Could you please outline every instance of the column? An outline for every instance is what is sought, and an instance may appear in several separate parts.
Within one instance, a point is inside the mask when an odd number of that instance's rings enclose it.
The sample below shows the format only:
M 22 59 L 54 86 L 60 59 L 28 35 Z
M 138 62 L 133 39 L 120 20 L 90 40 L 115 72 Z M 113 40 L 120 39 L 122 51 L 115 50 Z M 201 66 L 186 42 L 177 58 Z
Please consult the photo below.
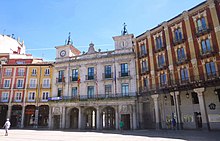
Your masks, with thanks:
M 136 106 L 135 105 L 131 106 L 133 107 L 133 128 L 134 130 L 137 129 L 137 120 L 136 115 L 137 117 L 136 110 Z
M 209 130 L 210 128 L 209 124 L 208 117 L 206 109 L 205 100 L 203 95 L 205 88 L 198 88 L 193 90 L 197 93 L 198 96 L 200 109 L 202 120 L 202 128 L 206 130 Z
M 159 104 L 158 99 L 159 95 L 157 94 L 151 95 L 152 99 L 153 97 L 154 103 L 155 112 L 156 122 L 156 128 L 157 130 L 161 128 L 160 123 L 161 125 L 159 114 Z
M 101 108 L 97 107 L 96 116 L 96 129 L 99 130 L 100 128 L 100 109 Z
M 60 127 L 64 129 L 65 127 L 65 121 L 66 109 L 67 108 L 63 107 L 62 112 L 62 126 Z
M 216 36 L 217 44 L 218 44 L 219 54 L 220 52 L 220 27 L 219 20 L 216 9 L 215 5 L 214 0 L 207 0 L 209 4 L 209 8 L 210 10 L 211 16 L 213 23 Z
M 176 120 L 177 125 L 177 129 L 180 130 L 182 129 L 182 122 L 181 117 L 180 106 L 178 97 L 179 93 L 179 91 L 174 91 L 176 92 L 172 92 L 169 94 L 173 96 L 173 97 L 175 109 L 176 114 L 177 118 L 177 122 Z
M 52 126 L 52 108 L 53 107 L 49 106 L 49 117 L 48 121 L 49 119 L 48 123 L 49 121 L 48 125 L 49 129 L 50 129 L 54 128 Z
M 143 119 L 143 103 L 141 102 L 137 104 L 139 104 L 139 122 L 138 125 L 139 123 L 139 128 L 142 129 Z
M 24 123 L 25 111 L 25 105 L 23 103 L 22 107 L 22 111 L 21 120 L 21 128 L 24 128 Z
M 82 113 L 81 115 L 82 111 L 82 108 L 81 107 L 77 108 L 79 109 L 78 120 L 78 129 L 79 129 L 83 128 L 81 126 L 82 118 L 81 120 L 82 116 Z
M 119 128 L 119 119 L 118 106 L 116 106 L 115 111 L 115 125 L 117 127 L 115 127 L 117 131 Z
M 35 118 L 34 123 L 34 128 L 38 128 L 38 120 L 39 110 L 39 106 L 36 106 L 35 115 L 35 116 L 34 120 Z

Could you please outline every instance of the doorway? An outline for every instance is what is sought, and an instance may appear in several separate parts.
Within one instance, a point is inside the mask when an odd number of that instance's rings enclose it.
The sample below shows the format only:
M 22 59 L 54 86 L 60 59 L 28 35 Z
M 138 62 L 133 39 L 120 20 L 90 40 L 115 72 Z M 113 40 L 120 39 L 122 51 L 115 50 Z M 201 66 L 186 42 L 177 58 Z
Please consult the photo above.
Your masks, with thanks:
M 54 115 L 54 129 L 59 129 L 60 127 L 60 115 Z
M 73 108 L 70 112 L 70 128 L 75 129 L 79 128 L 78 127 L 78 120 L 79 110 L 77 108 Z
M 130 130 L 130 114 L 122 114 L 121 117 L 121 119 L 124 123 L 124 128 L 122 129 L 126 130 Z
M 198 129 L 202 128 L 202 122 L 201 113 L 199 112 L 194 112 L 195 121 L 196 125 L 197 130 Z

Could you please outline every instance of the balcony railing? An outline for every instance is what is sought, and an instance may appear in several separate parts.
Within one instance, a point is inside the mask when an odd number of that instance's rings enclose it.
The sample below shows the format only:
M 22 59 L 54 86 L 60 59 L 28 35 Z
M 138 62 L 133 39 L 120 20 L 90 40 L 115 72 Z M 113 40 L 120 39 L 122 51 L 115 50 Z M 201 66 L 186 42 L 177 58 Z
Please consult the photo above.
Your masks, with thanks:
M 166 63 L 162 64 L 159 64 L 157 68 L 157 70 L 160 70 L 167 69 L 167 67 Z
M 141 52 L 143 51 L 139 52 L 139 58 L 145 57 L 147 54 L 147 52 Z
M 113 78 L 113 72 L 109 73 L 102 73 L 102 78 L 105 79 L 109 79 Z
M 174 39 L 173 42 L 174 47 L 175 46 L 180 44 L 186 41 L 184 40 L 186 39 Z
M 128 72 L 119 72 L 119 77 L 126 77 L 130 76 L 130 71 L 126 71 Z
M 70 96 L 54 97 L 50 97 L 49 96 L 48 101 L 58 101 L 73 100 L 82 101 L 97 100 L 112 100 L 116 99 L 115 100 L 123 98 L 136 98 L 137 94 L 134 92 L 132 93 L 125 93 L 109 94 L 101 94 L 89 96 L 87 95 L 74 96 Z
M 61 77 L 63 78 L 56 78 L 56 83 L 65 83 L 65 77 Z
M 155 48 L 154 52 L 156 53 L 162 51 L 166 49 L 166 45 L 164 44 L 160 47 L 155 46 Z
M 197 37 L 208 33 L 212 30 L 208 27 L 204 27 L 200 26 L 196 28 L 196 35 Z
M 148 73 L 149 71 L 149 69 L 147 68 L 142 68 L 141 70 L 141 74 Z
M 17 76 L 25 76 L 25 73 L 23 72 L 18 72 Z
M 211 49 L 209 50 L 205 50 L 204 52 L 204 50 L 200 52 L 199 57 L 199 58 L 204 59 L 202 58 L 207 58 L 215 55 L 219 53 L 215 51 L 214 50 L 213 48 L 215 47 L 211 47 Z
M 70 80 L 73 82 L 74 82 L 78 81 L 78 77 L 74 77 L 70 76 Z
M 185 57 L 181 57 L 183 58 L 178 58 L 176 61 L 176 65 L 181 65 L 185 63 L 188 63 L 189 61 L 190 60 Z
M 96 75 L 95 74 L 93 75 L 85 75 L 86 80 L 95 80 L 96 79 Z

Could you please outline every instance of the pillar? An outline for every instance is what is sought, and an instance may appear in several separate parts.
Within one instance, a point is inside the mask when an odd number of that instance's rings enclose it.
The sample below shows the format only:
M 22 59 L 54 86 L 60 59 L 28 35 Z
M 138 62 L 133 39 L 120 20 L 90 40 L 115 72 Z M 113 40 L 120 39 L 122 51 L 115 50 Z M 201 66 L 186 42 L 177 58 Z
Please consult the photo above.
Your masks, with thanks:
M 155 111 L 156 123 L 156 128 L 157 130 L 161 128 L 161 124 L 159 114 L 159 103 L 158 99 L 159 95 L 157 94 L 155 94 L 151 96 L 153 98 Z
M 49 129 L 52 129 L 53 128 L 52 124 L 53 126 L 52 121 L 52 108 L 53 107 L 49 106 L 49 121 L 48 125 Z
M 65 122 L 66 116 L 65 118 L 66 112 L 66 108 L 64 106 L 62 109 L 62 123 L 61 128 L 63 128 L 64 130 L 65 126 Z
M 178 103 L 180 103 L 178 98 L 179 92 L 180 91 L 174 91 L 176 92 L 172 92 L 169 94 L 173 96 L 173 97 L 176 114 L 177 118 L 176 124 L 177 122 L 177 129 L 181 130 L 182 128 L 182 121 L 180 108 L 180 104 Z
M 115 127 L 117 131 L 119 128 L 119 119 L 118 106 L 116 106 L 115 111 L 115 121 L 116 119 L 115 124 L 116 127 Z
M 139 122 L 138 125 L 139 123 L 139 128 L 142 128 L 143 120 L 143 103 L 141 102 L 137 104 L 139 104 Z
M 25 112 L 25 105 L 23 103 L 22 107 L 22 111 L 21 120 L 21 128 L 24 128 L 24 124 Z
M 101 108 L 97 107 L 96 118 L 96 129 L 99 130 L 100 128 L 100 109 Z
M 198 96 L 200 109 L 202 120 L 202 128 L 206 130 L 209 130 L 210 128 L 208 118 L 206 107 L 205 102 L 204 95 L 203 95 L 205 88 L 198 88 L 193 90 L 197 93 Z
M 133 130 L 137 129 L 137 120 L 136 116 L 137 116 L 136 110 L 136 106 L 135 105 L 131 106 L 133 107 L 133 128 L 131 129 L 135 129 Z
M 82 116 L 82 108 L 81 107 L 77 108 L 79 109 L 78 120 L 78 129 L 79 129 L 83 128 L 81 126 L 82 118 L 81 120 Z

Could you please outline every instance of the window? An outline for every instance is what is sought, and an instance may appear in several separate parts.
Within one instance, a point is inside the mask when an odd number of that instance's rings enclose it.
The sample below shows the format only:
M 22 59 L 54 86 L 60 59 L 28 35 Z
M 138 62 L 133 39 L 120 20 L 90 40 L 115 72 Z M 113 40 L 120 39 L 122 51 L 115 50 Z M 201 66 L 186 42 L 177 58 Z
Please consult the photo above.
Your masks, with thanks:
M 10 86 L 10 80 L 6 79 L 5 81 L 4 79 L 4 88 L 9 88 Z
M 78 69 L 73 69 L 72 72 L 72 81 L 77 81 L 78 79 Z
M 2 102 L 8 102 L 9 97 L 9 93 L 7 92 L 3 92 L 2 95 Z
M 182 47 L 183 48 L 178 48 L 177 51 L 177 57 L 179 62 L 180 62 L 186 59 L 184 48 Z
M 203 17 L 197 20 L 197 28 L 198 32 L 202 32 L 207 29 L 206 21 L 204 17 Z
M 29 87 L 32 88 L 36 88 L 37 83 L 37 79 L 30 79 L 30 83 Z
M 165 63 L 164 55 L 158 55 L 158 65 L 160 69 L 162 67 L 166 64 Z
M 171 105 L 174 106 L 174 97 L 171 95 L 170 94 Z
M 167 79 L 166 78 L 166 74 L 160 74 L 160 85 L 163 86 L 166 84 Z
M 23 84 L 24 80 L 22 79 L 18 79 L 17 82 L 17 88 L 23 88 Z
M 188 80 L 189 79 L 188 75 L 188 71 L 187 68 L 182 68 L 184 69 L 180 69 L 181 82 L 182 80 L 183 82 Z
M 62 93 L 62 88 L 58 88 L 58 91 L 57 96 L 60 97 L 61 97 Z
M 148 78 L 144 78 L 143 81 L 144 89 L 147 90 L 148 88 L 148 84 L 149 86 L 148 82 Z
M 49 92 L 43 92 L 42 95 L 42 99 L 43 101 L 47 101 L 49 96 Z
M 146 73 L 144 72 L 148 71 L 148 64 L 146 60 L 142 61 L 142 73 Z
M 94 67 L 89 67 L 88 70 L 88 80 L 93 80 L 94 78 Z
M 110 84 L 106 85 L 105 86 L 105 95 L 108 96 L 111 94 L 112 94 L 112 85 Z
M 58 73 L 58 82 L 64 82 L 64 70 L 60 70 Z
M 141 45 L 140 49 L 141 47 L 141 55 L 146 55 L 147 53 L 145 45 L 143 45 L 145 44 Z
M 87 89 L 87 97 L 89 98 L 93 98 L 94 96 L 94 86 L 88 86 Z
M 28 97 L 28 101 L 35 101 L 35 92 L 29 92 Z
M 123 63 L 122 65 L 121 63 L 121 77 L 126 76 L 128 76 L 128 64 L 127 63 Z
M 24 76 L 24 68 L 19 68 L 18 71 L 18 76 Z
M 11 76 L 12 74 L 12 70 L 10 69 L 6 69 L 5 72 L 6 77 L 7 76 Z
M 126 83 L 125 83 L 121 85 L 122 95 L 123 96 L 128 96 L 129 94 L 129 85 Z
M 43 88 L 50 88 L 50 79 L 48 78 L 44 79 L 43 80 Z
M 17 92 L 15 96 L 15 101 L 18 101 L 16 102 L 21 101 L 22 97 L 22 93 L 21 92 Z
M 36 69 L 32 69 L 32 76 L 38 75 L 37 74 L 37 70 Z
M 211 44 L 209 39 L 205 39 L 207 40 L 202 40 L 201 43 L 202 54 L 205 54 L 210 52 L 211 50 Z
M 77 87 L 72 87 L 72 97 L 77 97 Z
M 156 38 L 156 48 L 157 50 L 162 48 L 162 40 L 160 36 Z
M 175 35 L 175 42 L 181 41 L 182 40 L 182 36 L 181 29 L 179 28 L 174 31 Z
M 50 75 L 50 70 L 51 69 L 47 68 L 45 70 L 45 75 Z
M 206 63 L 205 66 L 206 70 L 206 74 L 208 78 L 215 76 L 216 76 L 216 72 L 215 63 L 213 62 L 208 62 L 210 63 Z
M 105 65 L 105 78 L 112 78 L 111 65 L 107 65 L 106 67 Z
M 195 104 L 199 104 L 199 102 L 198 98 L 197 93 L 193 92 L 191 93 L 192 97 L 192 103 Z

